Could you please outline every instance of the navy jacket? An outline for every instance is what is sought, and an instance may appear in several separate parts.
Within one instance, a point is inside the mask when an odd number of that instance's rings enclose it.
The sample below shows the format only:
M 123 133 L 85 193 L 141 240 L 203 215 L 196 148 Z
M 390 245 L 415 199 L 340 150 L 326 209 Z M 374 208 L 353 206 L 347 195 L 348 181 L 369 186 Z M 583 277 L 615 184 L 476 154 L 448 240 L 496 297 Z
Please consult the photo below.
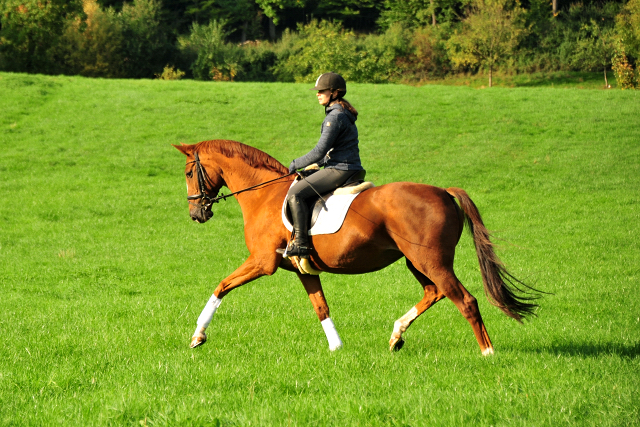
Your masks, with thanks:
M 320 165 L 324 164 L 328 168 L 333 168 L 341 170 L 363 170 L 360 160 L 358 144 L 358 132 L 355 124 L 356 118 L 352 113 L 345 109 L 337 103 L 325 109 L 326 116 L 322 124 L 321 131 L 321 136 L 316 146 L 307 154 L 294 160 L 291 164 L 290 168 L 300 169 L 315 163 Z

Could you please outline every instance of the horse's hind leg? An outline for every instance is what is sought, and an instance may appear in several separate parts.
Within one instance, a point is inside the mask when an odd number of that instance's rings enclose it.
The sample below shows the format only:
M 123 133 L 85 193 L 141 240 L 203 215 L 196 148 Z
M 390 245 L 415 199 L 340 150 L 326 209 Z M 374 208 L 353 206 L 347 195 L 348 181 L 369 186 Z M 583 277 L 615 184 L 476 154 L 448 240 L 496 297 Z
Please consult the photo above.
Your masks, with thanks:
M 458 279 L 452 269 L 443 267 L 431 274 L 432 278 L 439 290 L 441 292 L 454 303 L 461 313 L 468 321 L 472 327 L 477 340 L 483 355 L 490 355 L 494 353 L 493 347 L 479 311 L 477 300 L 466 289 Z
M 330 351 L 334 351 L 340 349 L 342 346 L 342 342 L 335 327 L 332 320 L 329 316 L 329 310 L 322 288 L 319 276 L 313 275 L 304 275 L 297 273 L 306 290 L 322 326 L 328 340 Z
M 398 350 L 403 346 L 404 342 L 402 335 L 413 322 L 418 317 L 438 301 L 445 297 L 443 293 L 439 291 L 433 282 L 422 273 L 415 268 L 407 258 L 406 262 L 409 269 L 424 288 L 424 295 L 421 301 L 417 304 L 408 312 L 394 323 L 394 329 L 389 342 L 391 351 Z

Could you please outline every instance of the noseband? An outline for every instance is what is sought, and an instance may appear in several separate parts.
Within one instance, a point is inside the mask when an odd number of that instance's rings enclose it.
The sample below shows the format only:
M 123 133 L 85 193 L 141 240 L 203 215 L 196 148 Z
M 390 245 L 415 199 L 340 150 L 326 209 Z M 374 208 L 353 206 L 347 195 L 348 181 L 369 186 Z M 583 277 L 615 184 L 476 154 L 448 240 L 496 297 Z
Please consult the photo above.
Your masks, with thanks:
M 206 183 L 212 183 L 199 159 L 198 153 L 194 151 L 194 161 L 188 162 L 186 164 L 195 163 L 196 167 L 196 173 L 198 181 L 198 187 L 199 194 L 195 195 L 188 195 L 187 198 L 191 204 L 193 200 L 201 199 L 200 203 L 195 204 L 203 208 L 208 208 L 213 204 L 232 196 L 261 186 L 296 174 L 298 172 L 293 172 L 274 179 L 228 194 L 218 194 L 215 198 L 210 198 L 206 193 Z

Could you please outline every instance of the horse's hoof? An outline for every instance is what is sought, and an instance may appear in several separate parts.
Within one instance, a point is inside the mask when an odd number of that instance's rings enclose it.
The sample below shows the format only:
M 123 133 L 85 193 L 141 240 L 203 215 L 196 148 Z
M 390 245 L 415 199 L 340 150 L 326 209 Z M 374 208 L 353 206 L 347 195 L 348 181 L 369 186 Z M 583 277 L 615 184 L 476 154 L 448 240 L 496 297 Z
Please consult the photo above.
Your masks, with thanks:
M 490 347 L 486 349 L 482 352 L 483 357 L 484 356 L 490 356 L 494 355 L 494 351 L 493 348 Z
M 343 346 L 342 343 L 337 343 L 339 344 L 334 344 L 329 346 L 330 351 L 333 352 L 342 349 Z
M 397 338 L 392 338 L 390 341 L 390 351 L 398 351 L 403 347 L 404 343 L 404 339 L 401 337 Z
M 202 334 L 194 335 L 192 338 L 190 346 L 191 348 L 195 348 L 204 344 L 207 340 L 206 334 Z

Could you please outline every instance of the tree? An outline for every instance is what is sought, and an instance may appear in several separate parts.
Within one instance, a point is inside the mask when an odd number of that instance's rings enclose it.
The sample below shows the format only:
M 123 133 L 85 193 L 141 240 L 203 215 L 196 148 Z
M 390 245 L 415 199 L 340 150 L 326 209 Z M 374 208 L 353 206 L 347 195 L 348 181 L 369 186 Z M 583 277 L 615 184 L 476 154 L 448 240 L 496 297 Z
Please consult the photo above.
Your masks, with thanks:
M 614 29 L 606 27 L 602 27 L 593 19 L 587 24 L 583 25 L 582 30 L 582 35 L 576 44 L 576 49 L 572 59 L 572 65 L 578 67 L 583 70 L 592 69 L 601 69 L 604 73 L 605 88 L 610 88 L 607 77 L 607 68 L 611 65 L 615 50 L 614 41 Z
M 451 60 L 456 67 L 489 67 L 489 88 L 492 84 L 493 72 L 497 65 L 514 52 L 520 40 L 526 32 L 523 23 L 524 11 L 517 0 L 513 3 L 509 0 L 476 0 L 463 20 L 461 28 L 448 40 L 447 45 Z M 510 2 L 513 6 L 508 8 Z
M 417 28 L 429 25 L 434 26 L 439 23 L 452 23 L 458 21 L 461 13 L 464 9 L 472 0 L 384 0 L 381 10 L 381 15 L 378 21 L 379 26 L 383 29 L 387 28 L 395 23 L 399 23 L 408 28 Z
M 627 54 L 636 59 L 636 63 L 640 58 L 640 0 L 629 0 L 629 1 L 622 10 L 616 17 L 616 27 L 618 34 L 619 34 Z
M 52 54 L 52 49 L 57 43 L 65 28 L 67 22 L 83 15 L 82 0 L 1 0 L 0 5 L 0 69 L 11 71 L 55 73 L 59 71 L 59 65 L 55 60 Z
M 152 78 L 154 74 L 162 71 L 164 66 L 170 61 L 171 48 L 167 36 L 167 32 L 162 26 L 160 20 L 161 5 L 159 0 L 135 0 L 131 3 L 125 3 L 117 16 L 122 32 L 121 54 L 123 58 L 123 67 L 125 76 L 132 78 Z
M 319 22 L 314 20 L 309 25 L 298 25 L 298 36 L 294 38 L 289 56 L 276 67 L 276 73 L 283 81 L 292 80 L 298 82 L 312 82 L 321 74 L 328 71 L 340 73 L 346 80 L 353 80 L 352 71 L 357 68 L 352 65 L 359 60 L 356 43 L 356 37 L 352 32 L 343 30 L 341 24 L 324 21 Z M 284 38 L 290 34 L 286 32 Z
M 255 0 L 257 4 L 263 12 L 266 17 L 269 18 L 269 35 L 271 40 L 274 40 L 276 36 L 275 32 L 276 26 L 279 22 L 281 17 L 281 11 L 287 8 L 304 8 L 306 4 L 306 0 Z
M 64 68 L 63 71 L 68 74 L 95 77 L 120 78 L 125 76 L 122 65 L 121 47 L 123 41 L 122 30 L 115 11 L 111 8 L 104 10 L 99 7 L 95 0 L 84 0 L 84 17 L 68 22 L 63 35 L 54 50 L 56 56 Z

